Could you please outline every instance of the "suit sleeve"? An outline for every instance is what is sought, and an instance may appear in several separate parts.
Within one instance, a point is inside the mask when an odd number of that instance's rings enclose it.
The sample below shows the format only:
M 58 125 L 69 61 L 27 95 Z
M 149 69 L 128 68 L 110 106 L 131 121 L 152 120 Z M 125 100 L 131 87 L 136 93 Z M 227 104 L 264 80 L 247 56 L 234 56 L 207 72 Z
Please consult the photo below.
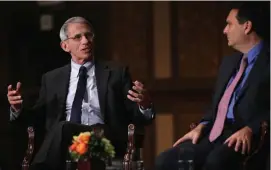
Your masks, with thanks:
M 128 70 L 128 67 L 124 67 L 122 71 L 122 78 L 123 94 L 124 102 L 127 112 L 129 115 L 128 117 L 130 117 L 131 121 L 136 124 L 143 125 L 150 124 L 152 120 L 153 120 L 155 116 L 155 112 L 154 108 L 150 109 L 152 110 L 152 117 L 145 116 L 140 110 L 137 104 L 127 98 L 128 92 L 128 91 L 132 89 L 133 83 L 132 85 L 132 80 L 130 74 Z
M 37 101 L 33 107 L 31 108 L 23 107 L 21 112 L 18 117 L 15 121 L 17 121 L 22 122 L 22 123 L 27 125 L 28 126 L 32 125 L 36 126 L 40 126 L 44 123 L 45 117 L 45 110 L 46 90 L 46 85 L 45 81 L 46 77 L 44 74 L 42 77 L 41 88 L 39 93 L 39 97 Z

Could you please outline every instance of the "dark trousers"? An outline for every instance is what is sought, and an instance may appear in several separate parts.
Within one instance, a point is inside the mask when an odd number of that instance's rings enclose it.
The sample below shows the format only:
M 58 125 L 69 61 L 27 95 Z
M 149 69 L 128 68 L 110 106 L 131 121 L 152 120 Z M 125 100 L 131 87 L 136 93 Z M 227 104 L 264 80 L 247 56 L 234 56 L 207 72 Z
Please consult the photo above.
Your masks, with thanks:
M 99 126 L 105 129 L 105 137 L 109 136 L 108 132 L 109 132 L 108 128 L 106 126 L 102 125 L 87 126 L 85 125 L 76 124 L 64 121 L 59 123 L 55 126 L 52 129 L 45 138 L 45 139 L 40 149 L 35 157 L 31 166 L 30 165 L 30 170 L 64 170 L 65 168 L 66 159 L 69 158 L 68 153 L 68 148 L 72 143 L 72 139 L 74 135 L 79 135 L 80 132 L 90 131 L 95 127 Z M 117 152 L 120 150 L 117 145 L 117 147 L 115 147 L 116 152 L 120 153 L 121 152 Z
M 182 143 L 175 147 L 169 149 L 161 153 L 156 159 L 155 166 L 156 170 L 178 170 L 178 159 L 185 160 L 193 160 L 194 162 L 195 170 L 240 170 L 242 166 L 242 162 L 246 156 L 241 154 L 240 148 L 239 152 L 235 152 L 234 147 L 229 148 L 227 144 L 224 144 L 224 141 L 233 134 L 234 130 L 229 129 L 225 129 L 222 134 L 218 139 L 211 143 L 208 138 L 210 135 L 206 135 L 197 142 L 197 144 L 192 144 L 192 141 L 186 141 Z

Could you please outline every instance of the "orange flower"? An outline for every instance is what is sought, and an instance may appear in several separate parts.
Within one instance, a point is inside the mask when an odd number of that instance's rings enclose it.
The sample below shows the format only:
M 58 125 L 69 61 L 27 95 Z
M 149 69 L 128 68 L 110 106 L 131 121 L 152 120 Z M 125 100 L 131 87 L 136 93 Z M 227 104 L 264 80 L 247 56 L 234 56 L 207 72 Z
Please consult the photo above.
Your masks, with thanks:
M 77 147 L 77 143 L 73 143 L 69 148 L 70 149 L 68 150 L 75 151 L 76 147 Z
M 90 138 L 90 133 L 86 132 L 85 133 L 81 133 L 78 137 L 78 141 L 81 142 L 85 143 L 86 144 L 89 142 Z
M 83 143 L 79 143 L 76 147 L 76 152 L 77 152 L 81 155 L 85 154 L 86 153 L 88 148 L 87 144 Z

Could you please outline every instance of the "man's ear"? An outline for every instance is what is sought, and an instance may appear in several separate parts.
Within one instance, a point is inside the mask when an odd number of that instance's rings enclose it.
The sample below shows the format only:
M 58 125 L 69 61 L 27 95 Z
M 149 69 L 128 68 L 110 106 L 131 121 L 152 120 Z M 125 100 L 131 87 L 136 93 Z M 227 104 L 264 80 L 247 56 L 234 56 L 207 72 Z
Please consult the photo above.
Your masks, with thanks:
M 68 49 L 68 44 L 62 41 L 60 43 L 61 48 L 66 52 L 70 52 L 69 47 Z
M 252 32 L 252 22 L 250 21 L 248 21 L 244 23 L 244 28 L 246 36 L 247 35 L 251 32 Z

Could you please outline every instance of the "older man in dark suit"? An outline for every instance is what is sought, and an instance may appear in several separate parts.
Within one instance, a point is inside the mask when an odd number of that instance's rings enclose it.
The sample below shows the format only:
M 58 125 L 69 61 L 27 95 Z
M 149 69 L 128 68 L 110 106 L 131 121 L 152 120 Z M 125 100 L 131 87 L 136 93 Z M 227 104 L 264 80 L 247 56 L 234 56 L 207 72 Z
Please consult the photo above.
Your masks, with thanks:
M 21 85 L 18 81 L 16 89 L 12 89 L 12 85 L 8 86 L 8 99 L 11 106 L 11 121 L 19 121 L 39 127 L 43 127 L 46 135 L 44 142 L 36 156 L 33 162 L 33 169 L 40 169 L 54 170 L 63 168 L 63 159 L 65 152 L 73 134 L 83 130 L 87 130 L 89 126 L 99 124 L 106 125 L 109 130 L 108 135 L 115 138 L 110 138 L 116 147 L 117 154 L 123 154 L 123 152 L 127 138 L 127 127 L 129 123 L 134 123 L 142 126 L 151 123 L 155 116 L 155 113 L 147 91 L 142 83 L 138 81 L 132 81 L 127 68 L 112 62 L 103 62 L 98 60 L 93 54 L 94 40 L 94 33 L 91 24 L 85 19 L 81 17 L 73 17 L 65 22 L 60 31 L 61 47 L 65 51 L 71 54 L 71 63 L 67 65 L 44 74 L 42 78 L 42 84 L 38 101 L 34 107 L 30 109 L 22 107 L 23 102 L 20 90 Z M 68 123 L 68 127 L 66 122 L 72 122 L 72 124 Z M 62 149 L 58 149 L 61 145 Z M 61 154 L 59 150 L 63 150 Z M 67 134 L 63 136 L 63 133 Z

